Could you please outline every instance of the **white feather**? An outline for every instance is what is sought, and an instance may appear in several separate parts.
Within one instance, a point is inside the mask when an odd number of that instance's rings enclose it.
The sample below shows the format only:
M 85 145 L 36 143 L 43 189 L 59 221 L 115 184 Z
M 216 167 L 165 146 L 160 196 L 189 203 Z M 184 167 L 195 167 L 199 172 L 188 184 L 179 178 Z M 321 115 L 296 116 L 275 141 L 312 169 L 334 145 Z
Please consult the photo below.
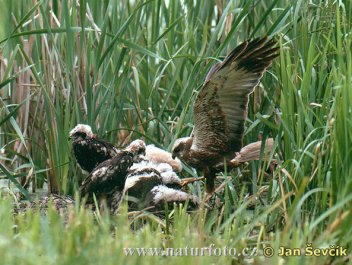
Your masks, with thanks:
M 180 160 L 178 158 L 174 159 L 172 158 L 172 154 L 162 149 L 158 148 L 153 145 L 147 145 L 146 148 L 146 156 L 145 154 L 146 159 L 156 164 L 165 163 L 169 164 L 173 169 L 174 171 L 178 172 L 182 171 L 182 164 Z
M 79 124 L 77 125 L 70 131 L 69 136 L 71 136 L 77 132 L 82 132 L 88 134 L 86 135 L 91 137 L 93 136 L 93 132 L 92 131 L 91 126 L 83 124 Z
M 109 167 L 103 167 L 96 170 L 97 171 L 92 172 L 92 176 L 93 178 L 97 178 L 101 176 L 103 174 L 105 174 L 108 168 Z
M 165 185 L 170 184 L 176 184 L 181 185 L 181 180 L 177 175 L 175 172 L 171 171 L 166 171 L 168 172 L 161 172 L 161 175 L 162 181 Z
M 198 203 L 198 198 L 192 195 L 190 195 L 182 191 L 169 188 L 165 186 L 161 185 L 157 186 L 152 189 L 153 199 L 153 204 L 157 204 L 163 201 L 170 202 L 184 202 L 188 200 L 188 199 L 195 203 Z
M 133 164 L 130 170 L 133 174 L 134 175 L 139 171 L 140 171 L 142 175 L 143 171 L 149 168 L 150 168 L 154 169 L 160 173 L 162 180 L 163 184 L 178 184 L 178 186 L 181 182 L 180 178 L 177 175 L 173 170 L 171 166 L 167 163 L 162 163 L 158 164 L 147 160 L 143 160 L 141 161 Z M 129 176 L 127 180 L 130 178 Z

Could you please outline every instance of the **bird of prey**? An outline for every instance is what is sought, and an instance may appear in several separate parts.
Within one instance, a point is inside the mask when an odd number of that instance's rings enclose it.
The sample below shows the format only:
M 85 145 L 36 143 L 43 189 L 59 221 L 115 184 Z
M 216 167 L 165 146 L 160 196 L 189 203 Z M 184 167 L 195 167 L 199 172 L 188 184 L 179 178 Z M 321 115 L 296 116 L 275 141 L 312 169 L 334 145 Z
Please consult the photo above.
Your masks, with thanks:
M 141 155 L 133 164 L 129 169 L 125 185 L 125 191 L 128 195 L 128 204 L 130 210 L 139 210 L 143 209 L 149 205 L 152 199 L 152 195 L 151 190 L 155 187 L 160 185 L 164 185 L 168 187 L 177 189 L 181 188 L 181 180 L 173 170 L 172 166 L 165 162 L 156 163 L 146 158 L 146 156 Z M 162 156 L 158 158 L 162 160 Z
M 70 131 L 69 136 L 72 142 L 73 151 L 77 162 L 81 169 L 89 173 L 97 166 L 101 163 L 115 156 L 118 152 L 116 147 L 110 143 L 99 138 L 97 135 L 93 134 L 91 127 L 89 125 L 79 124 L 75 128 Z
M 75 157 L 81 169 L 89 173 L 99 164 L 115 156 L 120 150 L 112 144 L 104 140 L 100 139 L 97 135 L 93 133 L 91 128 L 89 125 L 79 124 L 69 132 L 69 138 L 71 140 Z M 175 172 L 180 172 L 182 169 L 182 165 L 179 159 L 173 160 L 171 153 L 165 151 L 152 145 L 146 146 L 145 142 L 139 139 L 138 139 L 131 142 L 124 150 L 128 151 L 134 154 L 134 161 L 138 163 L 138 159 L 142 157 L 144 160 L 148 160 L 157 164 L 162 163 L 167 163 L 171 165 Z
M 174 188 L 171 181 L 176 181 L 177 185 L 180 181 L 180 179 L 173 177 L 165 177 L 157 170 L 151 167 L 144 166 L 134 170 L 134 172 L 130 174 L 126 180 L 125 191 L 128 195 L 128 200 L 129 210 L 141 210 L 146 208 L 150 210 L 163 210 L 166 202 L 172 208 L 174 203 L 185 203 L 189 201 L 188 206 L 192 209 L 197 208 L 199 200 L 196 196 L 188 194 L 178 189 L 178 187 Z
M 177 157 L 198 170 L 203 171 L 206 182 L 206 189 L 208 193 L 214 192 L 214 180 L 218 171 L 214 166 L 224 161 L 228 162 L 228 167 L 232 166 L 230 161 L 241 148 L 244 132 L 244 125 L 247 115 L 249 96 L 259 83 L 261 78 L 267 67 L 271 64 L 273 59 L 278 56 L 277 51 L 276 42 L 265 37 L 255 39 L 251 41 L 246 41 L 237 47 L 221 62 L 216 63 L 210 70 L 207 75 L 204 83 L 195 101 L 193 110 L 194 120 L 194 128 L 190 137 L 180 138 L 175 141 L 172 151 L 173 157 Z
M 150 207 L 155 208 L 153 200 L 155 194 L 151 191 L 158 186 L 163 186 L 171 189 L 177 192 L 182 186 L 182 182 L 175 171 L 180 171 L 182 167 L 180 160 L 173 160 L 171 153 L 165 151 L 152 145 L 147 145 L 145 149 L 145 155 L 139 155 L 137 159 L 135 159 L 133 164 L 128 171 L 129 171 L 125 185 L 125 191 L 128 195 L 128 204 L 130 210 L 139 210 Z M 129 147 L 132 145 L 137 146 L 143 146 L 141 140 L 136 140 L 134 145 L 133 142 L 125 149 L 130 150 L 137 149 Z
M 80 189 L 82 197 L 87 195 L 88 199 L 88 202 L 92 202 L 92 196 L 94 193 L 99 202 L 106 200 L 107 205 L 113 212 L 117 209 L 120 202 L 122 198 L 126 179 L 129 169 L 133 163 L 133 154 L 127 151 L 122 150 L 117 153 L 117 155 L 101 163 L 95 168 L 92 171 L 81 184 Z
M 106 200 L 108 208 L 115 213 L 124 194 L 127 190 L 131 200 L 130 209 L 140 209 L 150 203 L 152 194 L 151 193 L 152 188 L 159 185 L 167 185 L 168 187 L 181 188 L 181 181 L 175 172 L 182 171 L 182 166 L 181 161 L 172 159 L 172 154 L 152 145 L 146 145 L 144 141 L 138 139 L 133 141 L 123 149 L 119 149 L 112 144 L 100 139 L 97 135 L 93 134 L 90 126 L 82 124 L 78 124 L 70 133 L 70 138 L 72 142 L 74 154 L 79 165 L 82 169 L 90 173 L 83 182 L 80 188 L 82 196 L 88 195 L 88 203 L 92 203 L 92 195 L 95 194 L 99 201 Z M 114 179 L 123 181 L 127 178 L 124 189 L 121 193 L 121 185 L 113 181 Z M 127 152 L 133 157 L 132 161 L 119 158 L 124 156 Z

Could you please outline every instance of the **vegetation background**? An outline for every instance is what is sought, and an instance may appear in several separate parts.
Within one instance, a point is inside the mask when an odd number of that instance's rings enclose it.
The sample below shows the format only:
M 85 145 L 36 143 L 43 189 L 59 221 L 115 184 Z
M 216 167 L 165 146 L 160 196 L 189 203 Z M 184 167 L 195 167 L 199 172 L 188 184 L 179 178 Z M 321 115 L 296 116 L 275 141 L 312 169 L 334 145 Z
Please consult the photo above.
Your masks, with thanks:
M 351 1 L 225 0 L 164 1 L 92 0 L 70 1 L 18 1 L 0 0 L 0 179 L 9 179 L 9 184 L 1 188 L 0 215 L 0 259 L 3 264 L 145 264 L 156 262 L 174 264 L 228 264 L 352 264 L 352 62 Z M 176 138 L 188 135 L 192 129 L 192 103 L 211 65 L 244 40 L 264 35 L 273 36 L 279 41 L 280 54 L 251 98 L 245 142 L 249 143 L 269 136 L 275 138 L 276 166 L 261 162 L 253 162 L 230 174 L 223 174 L 224 191 L 216 196 L 219 207 L 188 214 L 181 208 L 170 209 L 167 220 L 143 212 L 130 215 L 124 207 L 118 217 L 111 217 L 99 212 L 93 213 L 78 205 L 67 215 L 59 215 L 52 209 L 45 215 L 35 211 L 16 216 L 12 215 L 12 198 L 16 189 L 26 194 L 47 185 L 49 192 L 73 195 L 82 177 L 74 162 L 67 137 L 70 130 L 78 123 L 88 123 L 101 137 L 122 146 L 137 137 L 168 150 Z M 248 248 L 272 246 L 276 253 L 271 257 L 215 256 L 181 257 L 125 256 L 123 247 L 165 248 L 208 247 L 211 243 L 217 247 Z M 317 247 L 344 246 L 349 256 L 340 257 L 318 256 L 277 257 L 279 246 L 305 248 L 308 242 Z M 248 193 L 263 198 L 255 207 L 249 207 Z M 189 191 L 203 197 L 201 184 L 189 185 Z M 142 220 L 146 223 L 143 227 L 133 230 L 130 225 Z M 196 173 L 187 167 L 185 175 Z

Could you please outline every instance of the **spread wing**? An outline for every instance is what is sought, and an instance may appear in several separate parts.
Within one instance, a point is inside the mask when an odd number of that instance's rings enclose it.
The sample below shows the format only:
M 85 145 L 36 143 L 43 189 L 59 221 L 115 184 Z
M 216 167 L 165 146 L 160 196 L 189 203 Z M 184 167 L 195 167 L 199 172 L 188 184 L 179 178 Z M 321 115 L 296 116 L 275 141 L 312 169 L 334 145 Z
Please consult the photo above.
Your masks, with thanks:
M 242 140 L 244 132 L 244 123 L 247 116 L 248 102 L 248 96 L 258 84 L 264 72 L 278 54 L 276 52 L 278 49 L 275 41 L 265 38 L 258 38 L 252 41 L 246 41 L 233 50 L 223 61 L 214 65 L 209 72 L 206 78 L 205 82 L 196 99 L 194 106 L 194 124 L 192 149 L 226 155 L 240 150 L 242 145 Z

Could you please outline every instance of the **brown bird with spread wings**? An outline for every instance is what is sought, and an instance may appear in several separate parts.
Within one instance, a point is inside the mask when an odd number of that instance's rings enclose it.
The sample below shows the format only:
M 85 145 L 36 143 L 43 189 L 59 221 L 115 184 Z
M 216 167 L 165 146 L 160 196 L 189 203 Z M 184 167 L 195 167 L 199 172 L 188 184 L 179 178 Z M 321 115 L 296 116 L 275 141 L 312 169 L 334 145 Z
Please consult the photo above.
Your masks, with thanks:
M 190 137 L 181 138 L 176 140 L 172 150 L 173 157 L 177 157 L 198 170 L 202 170 L 206 181 L 206 189 L 208 193 L 214 192 L 214 181 L 218 170 L 217 165 L 223 163 L 225 158 L 229 167 L 231 167 L 231 160 L 241 148 L 244 134 L 244 124 L 247 116 L 249 96 L 257 85 L 258 85 L 263 74 L 274 58 L 278 56 L 276 42 L 265 37 L 255 39 L 251 41 L 246 41 L 237 47 L 221 62 L 216 63 L 207 74 L 206 79 L 195 101 L 193 110 L 194 118 L 194 128 Z

